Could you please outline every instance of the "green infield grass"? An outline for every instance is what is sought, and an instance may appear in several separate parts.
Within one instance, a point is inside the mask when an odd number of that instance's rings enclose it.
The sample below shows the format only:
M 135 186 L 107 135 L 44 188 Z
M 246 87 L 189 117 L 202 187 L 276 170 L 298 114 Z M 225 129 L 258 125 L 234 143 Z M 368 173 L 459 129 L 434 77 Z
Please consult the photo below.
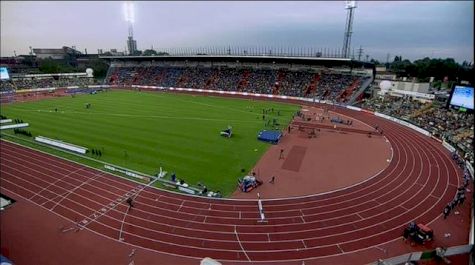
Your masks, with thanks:
M 11 119 L 21 119 L 31 125 L 24 130 L 30 131 L 35 137 L 39 135 L 102 151 L 102 157 L 94 156 L 89 152 L 87 156 L 155 176 L 161 165 L 165 171 L 176 173 L 178 179 L 183 179 L 192 186 L 200 182 L 213 191 L 219 190 L 223 195 L 228 196 L 236 189 L 237 178 L 241 177 L 251 169 L 270 145 L 257 140 L 257 132 L 263 129 L 271 129 L 262 118 L 262 109 L 274 109 L 273 113 L 266 115 L 266 120 L 276 118 L 281 129 L 286 127 L 299 107 L 295 105 L 265 101 L 155 92 L 117 91 L 109 91 L 91 95 L 81 95 L 42 100 L 34 102 L 7 104 L 1 106 L 1 114 Z M 226 129 L 228 125 L 232 126 L 233 134 L 231 138 L 220 137 L 220 131 Z M 6 130 L 1 133 L 13 135 L 13 130 Z M 85 108 L 90 102 L 91 108 Z

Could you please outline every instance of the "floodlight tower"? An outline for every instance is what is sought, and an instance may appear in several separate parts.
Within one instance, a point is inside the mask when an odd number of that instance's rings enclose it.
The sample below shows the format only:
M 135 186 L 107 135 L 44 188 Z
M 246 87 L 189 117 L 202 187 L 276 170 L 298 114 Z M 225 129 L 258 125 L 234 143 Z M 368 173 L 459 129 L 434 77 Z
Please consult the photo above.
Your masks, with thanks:
M 346 1 L 345 9 L 347 9 L 347 14 L 345 30 L 343 46 L 343 51 L 342 53 L 344 58 L 348 58 L 350 57 L 351 39 L 352 30 L 353 20 L 354 9 L 356 8 L 356 1 Z
M 124 3 L 124 11 L 125 19 L 128 24 L 128 33 L 127 46 L 129 54 L 129 55 L 133 55 L 137 51 L 137 47 L 136 40 L 133 39 L 133 24 L 135 20 L 134 11 L 134 3 L 129 1 Z

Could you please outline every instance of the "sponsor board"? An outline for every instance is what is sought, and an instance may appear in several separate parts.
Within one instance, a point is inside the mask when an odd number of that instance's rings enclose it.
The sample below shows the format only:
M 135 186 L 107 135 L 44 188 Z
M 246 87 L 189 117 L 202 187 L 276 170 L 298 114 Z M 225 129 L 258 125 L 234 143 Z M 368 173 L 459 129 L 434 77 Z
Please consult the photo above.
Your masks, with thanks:
M 112 171 L 117 172 L 123 173 L 124 174 L 128 176 L 140 179 L 148 181 L 150 180 L 150 178 L 146 176 L 143 176 L 139 174 L 123 169 L 112 166 L 106 164 L 104 167 L 105 168 Z

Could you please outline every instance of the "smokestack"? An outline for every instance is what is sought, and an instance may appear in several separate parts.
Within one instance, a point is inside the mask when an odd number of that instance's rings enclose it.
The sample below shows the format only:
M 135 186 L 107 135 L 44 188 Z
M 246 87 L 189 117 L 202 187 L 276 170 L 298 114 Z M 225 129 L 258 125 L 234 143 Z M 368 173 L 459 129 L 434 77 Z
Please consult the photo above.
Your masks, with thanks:
M 85 48 L 85 53 L 87 56 L 87 48 Z

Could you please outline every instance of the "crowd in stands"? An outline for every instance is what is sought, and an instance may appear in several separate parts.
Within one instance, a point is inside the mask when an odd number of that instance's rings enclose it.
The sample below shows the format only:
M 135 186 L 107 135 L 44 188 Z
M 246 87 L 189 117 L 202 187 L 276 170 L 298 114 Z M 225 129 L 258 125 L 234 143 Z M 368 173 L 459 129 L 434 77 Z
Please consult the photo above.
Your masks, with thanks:
M 44 88 L 58 88 L 72 86 L 84 86 L 89 85 L 100 84 L 92 78 L 83 77 L 65 78 L 60 78 L 62 77 L 56 79 L 52 77 L 48 77 L 46 78 L 15 78 L 5 81 L 0 82 L 0 91 L 17 90 L 29 89 Z
M 60 78 L 56 79 L 52 77 L 47 78 L 41 78 L 31 79 L 29 78 L 13 79 L 13 82 L 18 90 L 25 89 L 46 88 L 50 88 L 54 87 L 56 88 L 60 87 L 75 86 L 81 86 L 90 85 L 94 84 L 94 80 L 91 78 L 87 78 L 83 77 L 79 78 Z
M 247 67 L 238 68 L 218 67 L 183 66 L 179 67 L 175 66 L 126 66 L 122 67 L 112 67 L 106 79 L 106 84 L 117 85 L 145 85 L 167 87 L 175 87 L 229 91 L 236 91 L 253 93 L 283 95 L 301 97 L 315 97 L 321 100 L 326 100 L 331 99 L 342 103 L 348 99 L 340 97 L 344 91 L 348 89 L 356 80 L 363 80 L 362 77 L 347 74 L 335 73 L 331 72 L 317 73 L 310 71 L 292 71 L 285 69 L 259 69 Z
M 361 104 L 362 108 L 368 109 L 382 113 L 405 120 L 413 124 L 430 132 L 437 137 L 445 140 L 463 152 L 466 159 L 473 163 L 474 159 L 473 149 L 474 127 L 474 114 L 459 111 L 446 108 L 445 104 L 434 101 L 425 103 L 412 99 L 407 96 L 401 97 L 386 95 L 387 96 L 363 100 Z
M 8 80 L 9 81 L 0 81 L 0 90 L 1 92 L 8 91 L 13 91 L 15 88 L 14 84 L 12 83 L 14 82 L 12 82 Z

